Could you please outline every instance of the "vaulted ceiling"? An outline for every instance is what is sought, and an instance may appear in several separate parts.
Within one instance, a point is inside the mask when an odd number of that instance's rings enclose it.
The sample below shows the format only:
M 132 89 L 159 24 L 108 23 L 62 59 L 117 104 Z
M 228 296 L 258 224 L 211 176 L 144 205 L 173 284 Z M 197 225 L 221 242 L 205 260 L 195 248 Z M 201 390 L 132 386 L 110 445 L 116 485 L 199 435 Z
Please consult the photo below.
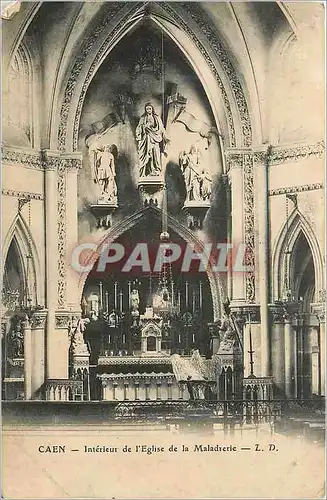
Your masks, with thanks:
M 231 115 L 240 116 L 239 130 L 235 127 L 235 143 L 229 139 L 229 145 L 246 146 L 252 144 L 287 142 L 310 140 L 310 134 L 323 136 L 323 124 L 317 124 L 317 110 L 321 109 L 323 94 L 323 78 L 324 14 L 322 5 L 314 2 L 196 2 L 23 2 L 19 13 L 11 21 L 3 21 L 3 68 L 8 67 L 21 41 L 29 48 L 39 73 L 42 99 L 42 132 L 41 145 L 45 147 L 54 146 L 60 124 L 60 112 L 73 113 L 64 109 L 65 99 L 70 92 L 81 94 L 82 88 L 91 84 L 86 74 L 92 72 L 91 80 L 112 46 L 127 33 L 130 24 L 136 24 L 143 15 L 150 16 L 179 46 L 190 59 L 199 75 L 202 71 L 195 55 L 195 49 L 207 54 L 208 67 L 213 64 L 229 99 Z M 297 99 L 302 98 L 305 93 L 304 109 L 312 109 L 312 116 L 301 116 Z M 246 139 L 246 112 L 251 122 L 251 137 Z M 73 88 L 68 87 L 73 70 L 78 76 Z M 218 99 L 212 92 L 211 101 L 216 103 Z M 194 33 L 193 46 L 187 42 Z M 209 79 L 203 70 L 204 85 Z M 291 111 L 285 114 L 285 101 Z M 222 114 L 217 103 L 217 115 Z M 107 49 L 102 48 L 107 38 Z

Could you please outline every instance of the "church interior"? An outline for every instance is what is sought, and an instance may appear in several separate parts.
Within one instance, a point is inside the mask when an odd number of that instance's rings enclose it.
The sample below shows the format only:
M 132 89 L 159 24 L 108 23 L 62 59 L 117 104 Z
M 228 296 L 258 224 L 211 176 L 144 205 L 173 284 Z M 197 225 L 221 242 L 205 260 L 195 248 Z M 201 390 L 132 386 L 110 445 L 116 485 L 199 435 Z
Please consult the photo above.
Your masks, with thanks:
M 3 19 L 2 202 L 2 401 L 104 402 L 272 400 L 322 400 L 325 395 L 325 370 L 324 69 L 324 5 L 314 2 L 22 2 L 16 12 Z M 235 265 L 237 251 L 243 251 L 240 267 Z M 203 264 L 208 247 L 216 249 Z M 113 253 L 124 250 L 124 257 L 115 259 Z

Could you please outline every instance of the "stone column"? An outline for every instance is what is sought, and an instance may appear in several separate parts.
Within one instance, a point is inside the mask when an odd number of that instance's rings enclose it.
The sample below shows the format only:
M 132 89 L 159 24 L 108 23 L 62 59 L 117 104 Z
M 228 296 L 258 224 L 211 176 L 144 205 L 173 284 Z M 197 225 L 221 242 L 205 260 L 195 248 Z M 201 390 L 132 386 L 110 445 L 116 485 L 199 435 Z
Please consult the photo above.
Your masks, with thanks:
M 66 170 L 66 223 L 67 227 L 66 234 L 67 275 L 67 309 L 79 310 L 81 298 L 79 296 L 78 283 L 80 275 L 72 268 L 70 258 L 73 251 L 78 244 L 78 202 L 77 189 L 78 171 L 82 164 L 82 153 L 78 152 L 73 153 L 66 153 L 61 155 L 61 161 L 65 162 Z
M 58 254 L 57 237 L 58 232 L 57 227 L 57 215 L 58 211 L 57 204 L 57 171 L 59 159 L 58 157 L 59 153 L 47 150 L 45 153 L 46 160 L 45 173 L 45 220 L 46 236 L 45 240 L 46 244 L 46 305 L 48 312 L 46 327 L 46 378 L 55 378 L 56 366 L 56 356 L 52 354 L 56 351 L 55 326 L 55 314 L 57 303 L 57 291 L 58 273 L 57 258 Z
M 326 367 L 326 354 L 325 331 L 325 314 L 323 313 L 318 317 L 320 324 L 320 379 L 321 391 L 320 391 L 322 396 L 325 396 L 325 389 Z
M 124 400 L 129 400 L 128 394 L 129 382 L 125 382 L 124 380 Z
M 150 382 L 146 380 L 145 383 L 145 400 L 150 400 Z
M 32 396 L 37 397 L 39 400 L 40 396 L 39 391 L 43 384 L 45 379 L 45 327 L 47 315 L 47 311 L 43 311 L 34 314 L 31 319 L 32 337 L 33 362 L 32 371 L 32 377 L 31 384 Z
M 156 384 L 156 400 L 161 400 L 161 389 L 162 383 L 161 381 L 157 381 Z
M 298 397 L 303 399 L 304 395 L 304 352 L 303 329 L 303 317 L 301 316 L 298 321 L 297 334 L 297 342 L 298 364 Z
M 297 399 L 298 389 L 298 364 L 297 355 L 298 357 L 297 350 L 297 326 L 298 320 L 296 316 L 295 323 L 292 328 L 291 348 L 292 352 L 292 360 L 293 364 L 292 369 L 292 396 Z
M 136 381 L 134 383 L 135 396 L 134 398 L 135 400 L 139 400 L 140 399 L 139 396 L 139 383 L 140 382 Z
M 30 320 L 27 317 L 23 323 L 24 341 L 24 396 L 25 400 L 30 400 L 32 396 L 32 377 L 33 364 L 32 341 L 32 336 Z
M 254 164 L 256 168 L 256 192 L 261 194 L 256 199 L 256 212 L 258 219 L 258 249 L 259 281 L 260 310 L 261 324 L 261 370 L 260 375 L 264 377 L 269 376 L 270 366 L 270 362 L 269 315 L 268 307 L 269 279 L 268 269 L 269 259 L 269 223 L 268 200 L 268 167 L 266 154 L 261 152 L 254 155 Z
M 284 356 L 285 360 L 285 393 L 287 398 L 292 398 L 293 395 L 292 390 L 292 373 L 294 369 L 293 351 L 292 340 L 293 331 L 292 322 L 292 318 L 290 315 L 286 315 L 285 319 L 284 334 L 284 340 L 285 352 Z
M 253 364 L 254 373 L 257 377 L 261 372 L 261 344 L 260 311 L 259 307 L 254 306 L 250 307 L 244 308 L 243 313 L 244 326 L 243 331 L 243 345 L 244 367 L 244 378 L 250 375 L 251 368 L 250 365 L 250 328 L 251 330 L 252 346 L 253 354 L 253 358 L 254 366 Z
M 48 378 L 57 379 L 68 379 L 68 364 L 69 342 L 69 338 L 68 331 L 70 320 L 70 314 L 63 312 L 57 312 L 55 318 L 55 329 L 53 333 L 51 359 L 53 360 L 52 364 L 51 377 Z
M 232 234 L 232 240 L 231 242 L 235 247 L 240 244 L 244 243 L 244 224 L 243 195 L 243 157 L 241 154 L 232 156 L 234 158 L 231 162 L 230 172 L 231 186 L 231 202 Z M 245 289 L 244 272 L 232 272 L 232 283 L 230 287 L 232 290 L 232 298 L 234 302 L 244 301 L 245 295 Z
M 271 312 L 272 321 L 271 334 L 271 346 L 272 368 L 272 374 L 275 385 L 278 390 L 280 396 L 284 394 L 285 388 L 285 345 L 284 322 L 284 310 L 279 307 L 272 307 L 270 312 Z
M 116 381 L 113 381 L 112 384 L 112 389 L 113 399 L 114 401 L 117 400 L 116 392 L 118 384 Z

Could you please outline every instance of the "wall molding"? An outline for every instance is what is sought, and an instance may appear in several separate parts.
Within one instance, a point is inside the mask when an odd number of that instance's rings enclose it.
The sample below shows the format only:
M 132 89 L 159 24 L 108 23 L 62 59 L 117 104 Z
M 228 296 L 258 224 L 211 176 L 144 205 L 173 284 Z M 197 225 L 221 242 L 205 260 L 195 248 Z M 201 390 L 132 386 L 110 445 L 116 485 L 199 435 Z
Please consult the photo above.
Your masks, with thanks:
M 297 186 L 287 187 L 285 187 L 269 190 L 269 195 L 272 196 L 287 194 L 296 193 L 315 190 L 324 189 L 324 184 L 322 183 L 317 183 L 313 184 L 309 184 Z
M 8 189 L 2 189 L 2 194 L 6 196 L 10 196 L 20 198 L 29 199 L 40 200 L 44 201 L 44 195 L 39 193 L 34 193 L 30 192 L 20 191 Z

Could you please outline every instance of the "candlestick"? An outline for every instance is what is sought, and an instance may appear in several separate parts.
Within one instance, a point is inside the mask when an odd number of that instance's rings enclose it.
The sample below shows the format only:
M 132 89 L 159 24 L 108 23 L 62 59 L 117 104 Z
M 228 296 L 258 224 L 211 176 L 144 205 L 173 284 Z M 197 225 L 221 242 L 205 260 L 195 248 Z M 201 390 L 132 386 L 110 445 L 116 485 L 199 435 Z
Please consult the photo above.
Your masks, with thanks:
M 116 311 L 118 307 L 118 285 L 116 281 L 114 284 L 114 305 Z
M 106 310 L 107 315 L 109 312 L 109 292 L 107 291 L 106 290 L 105 294 Z
M 188 283 L 186 280 L 185 285 L 185 309 L 188 309 Z
M 128 285 L 128 310 L 131 306 L 131 283 L 129 280 Z
M 101 281 L 99 284 L 99 300 L 100 310 L 102 313 L 103 307 L 103 285 Z

